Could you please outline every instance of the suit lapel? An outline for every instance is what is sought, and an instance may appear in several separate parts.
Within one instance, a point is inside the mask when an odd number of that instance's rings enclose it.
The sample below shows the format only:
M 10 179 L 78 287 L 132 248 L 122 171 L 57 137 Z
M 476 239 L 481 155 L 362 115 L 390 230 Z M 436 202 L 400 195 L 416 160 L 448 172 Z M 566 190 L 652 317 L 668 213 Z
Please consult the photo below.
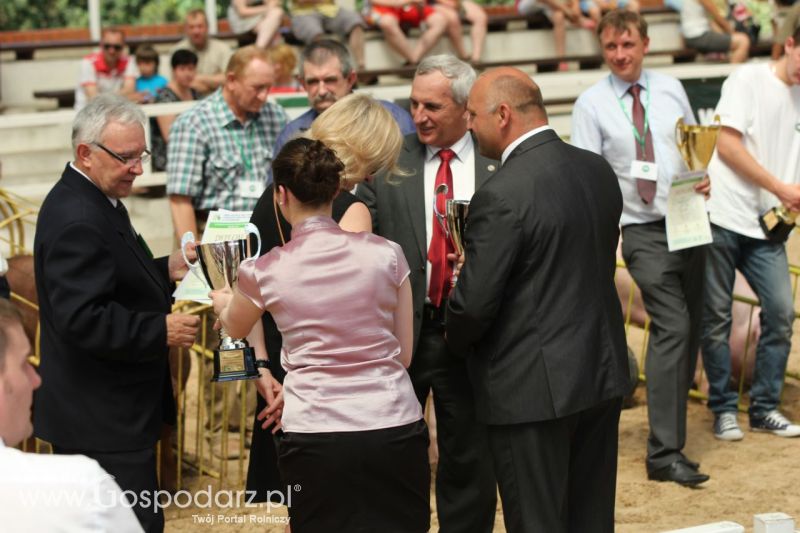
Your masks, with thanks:
M 477 145 L 475 145 L 475 153 L 474 157 L 475 163 L 475 191 L 477 191 L 489 178 L 492 175 L 497 171 L 499 164 L 496 160 L 489 159 L 481 155 L 477 152 Z
M 427 259 L 426 240 L 425 200 L 424 181 L 425 146 L 421 144 L 414 133 L 406 137 L 404 145 L 404 159 L 401 163 L 402 167 L 412 171 L 412 175 L 402 179 L 402 189 L 412 228 L 416 238 L 423 265 Z
M 128 222 L 115 208 L 100 190 L 83 176 L 68 166 L 65 176 L 71 185 L 84 193 L 87 198 L 94 204 L 98 211 L 108 220 L 109 224 L 131 250 L 143 268 L 150 276 L 159 288 L 169 293 L 169 288 L 156 268 L 154 263 L 134 237 Z
M 116 229 L 125 243 L 132 251 L 141 265 L 148 273 L 155 283 L 169 294 L 169 288 L 156 268 L 153 259 L 149 257 L 144 249 L 133 235 L 132 228 L 120 213 L 115 210 L 112 205 L 108 218 L 117 219 Z

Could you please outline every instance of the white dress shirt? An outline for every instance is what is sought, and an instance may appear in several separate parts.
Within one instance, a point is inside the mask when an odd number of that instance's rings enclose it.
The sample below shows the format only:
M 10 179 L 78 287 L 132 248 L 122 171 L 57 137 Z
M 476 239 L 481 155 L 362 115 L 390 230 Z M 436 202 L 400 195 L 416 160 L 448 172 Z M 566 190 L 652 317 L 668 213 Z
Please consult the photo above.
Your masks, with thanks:
M 653 71 L 643 71 L 637 83 L 642 87 L 640 99 L 647 114 L 658 173 L 656 196 L 651 204 L 645 204 L 639 194 L 635 178 L 630 175 L 631 163 L 636 157 L 636 143 L 631 122 L 633 98 L 628 89 L 632 84 L 611 75 L 603 78 L 580 95 L 573 109 L 571 144 L 595 152 L 607 160 L 617 175 L 624 202 L 620 223 L 624 226 L 629 224 L 654 222 L 666 216 L 667 199 L 674 175 L 687 170 L 675 143 L 675 124 L 681 116 L 687 124 L 696 124 L 685 90 L 679 80 Z
M 464 136 L 449 148 L 455 152 L 455 156 L 450 162 L 450 166 L 453 177 L 453 200 L 470 200 L 475 191 L 475 148 L 471 135 L 468 131 Z M 442 159 L 437 156 L 442 147 L 427 146 L 424 167 L 425 212 L 426 220 L 426 253 L 429 248 L 433 229 L 433 204 L 436 175 Z M 426 271 L 426 294 L 429 287 L 431 267 L 429 262 Z
M 0 438 L 0 530 L 18 533 L 53 533 L 64 532 L 75 533 L 104 532 L 127 533 L 142 533 L 142 528 L 113 477 L 104 471 L 95 460 L 79 455 L 52 455 L 29 453 L 6 447 Z

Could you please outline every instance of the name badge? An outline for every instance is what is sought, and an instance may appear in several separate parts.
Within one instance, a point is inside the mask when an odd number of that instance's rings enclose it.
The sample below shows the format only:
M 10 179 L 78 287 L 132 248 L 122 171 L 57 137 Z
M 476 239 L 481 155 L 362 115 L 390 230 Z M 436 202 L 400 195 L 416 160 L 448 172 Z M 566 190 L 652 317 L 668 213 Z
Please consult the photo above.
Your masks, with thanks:
M 250 198 L 259 199 L 262 195 L 265 189 L 263 183 L 255 181 L 239 181 L 239 193 L 240 197 L 245 198 Z
M 630 169 L 630 174 L 633 178 L 642 179 L 653 181 L 657 181 L 658 177 L 657 166 L 654 162 L 643 161 L 639 160 L 633 160 Z

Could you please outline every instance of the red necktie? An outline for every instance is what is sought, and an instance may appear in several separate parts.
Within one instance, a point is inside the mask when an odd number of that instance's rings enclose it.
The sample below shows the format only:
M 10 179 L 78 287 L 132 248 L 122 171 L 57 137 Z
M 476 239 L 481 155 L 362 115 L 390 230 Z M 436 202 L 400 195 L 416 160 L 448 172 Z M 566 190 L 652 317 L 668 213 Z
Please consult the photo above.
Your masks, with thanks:
M 431 304 L 438 307 L 449 292 L 450 285 L 449 281 L 452 275 L 452 266 L 445 256 L 455 251 L 441 226 L 434 212 L 433 217 L 432 233 L 428 255 L 428 259 L 431 265 L 429 290 L 428 294 Z M 434 192 L 437 209 L 442 214 L 446 214 L 446 199 L 453 199 L 453 178 L 449 162 L 455 157 L 455 153 L 449 149 L 442 149 L 437 154 L 441 160 L 436 176 Z M 447 194 L 439 194 L 435 192 L 441 184 L 447 184 Z
M 639 141 L 635 138 L 636 151 L 635 151 L 637 159 L 644 161 L 654 162 L 655 161 L 651 134 L 649 124 L 646 132 L 644 130 L 645 114 L 640 98 L 641 87 L 638 83 L 630 86 L 628 90 L 633 98 L 632 112 L 633 122 L 635 127 L 639 133 L 641 139 L 642 134 L 645 140 L 644 147 L 644 153 L 642 153 L 642 147 Z M 651 204 L 656 194 L 657 182 L 643 179 L 637 179 L 637 189 L 640 196 L 644 203 Z

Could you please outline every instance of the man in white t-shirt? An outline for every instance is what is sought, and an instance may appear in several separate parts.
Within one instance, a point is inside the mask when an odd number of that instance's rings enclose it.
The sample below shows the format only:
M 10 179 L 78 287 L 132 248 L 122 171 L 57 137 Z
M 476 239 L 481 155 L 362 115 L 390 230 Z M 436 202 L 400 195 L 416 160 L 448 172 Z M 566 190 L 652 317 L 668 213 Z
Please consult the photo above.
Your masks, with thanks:
M 125 38 L 122 30 L 114 28 L 105 28 L 101 36 L 100 49 L 86 56 L 81 60 L 78 84 L 75 93 L 75 109 L 79 110 L 84 107 L 89 100 L 102 93 L 113 92 L 135 101 L 141 100 L 135 91 L 135 80 L 140 75 L 134 59 L 124 53 L 125 45 Z
M 714 0 L 683 0 L 680 12 L 681 30 L 686 46 L 697 50 L 702 53 L 730 53 L 729 57 L 730 63 L 741 63 L 747 60 L 749 54 L 750 40 L 746 33 L 735 32 L 730 22 L 720 10 Z M 712 20 L 721 31 L 712 29 L 711 24 Z
M 756 351 L 756 365 L 750 394 L 749 421 L 751 430 L 768 432 L 784 437 L 800 437 L 800 426 L 791 423 L 778 409 L 791 342 L 794 307 L 784 241 L 769 240 L 758 221 L 766 210 L 782 205 L 795 212 L 800 210 L 800 28 L 784 42 L 785 56 L 772 63 L 749 64 L 736 69 L 724 83 L 717 109 L 723 127 L 708 171 L 715 191 L 708 203 L 714 242 L 708 247 L 702 341 L 703 360 L 710 385 L 708 406 L 715 415 L 714 435 L 721 440 L 739 440 L 744 438 L 736 420 L 738 393 L 730 388 L 731 367 L 729 342 L 732 297 L 735 269 L 740 270 L 754 290 L 761 304 L 761 333 Z
M 23 329 L 19 312 L 6 300 L 0 299 L 0 522 L 3 531 L 26 532 L 54 531 L 87 532 L 95 531 L 142 532 L 139 523 L 114 479 L 93 460 L 83 456 L 42 455 L 23 452 L 13 448 L 31 435 L 32 429 L 31 418 L 32 394 L 42 381 L 28 359 L 31 347 Z

